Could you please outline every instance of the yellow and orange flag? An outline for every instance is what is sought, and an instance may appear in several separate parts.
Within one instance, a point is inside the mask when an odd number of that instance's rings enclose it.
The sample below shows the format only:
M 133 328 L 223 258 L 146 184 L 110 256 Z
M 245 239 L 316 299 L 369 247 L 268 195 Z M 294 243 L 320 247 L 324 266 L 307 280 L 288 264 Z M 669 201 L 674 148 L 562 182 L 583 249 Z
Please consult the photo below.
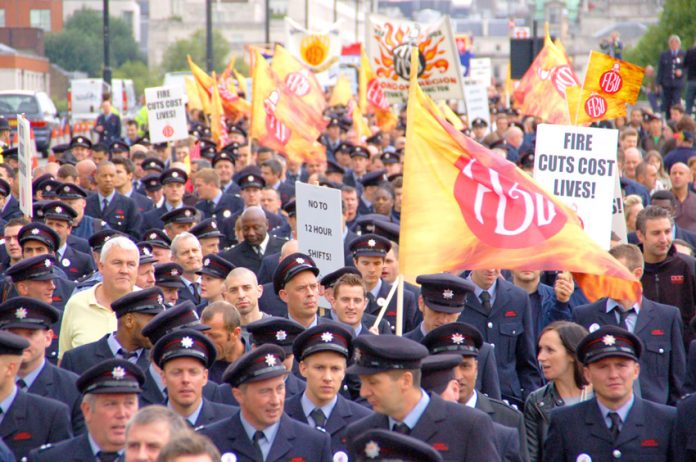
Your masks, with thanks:
M 390 132 L 395 128 L 398 122 L 398 117 L 393 112 L 371 67 L 369 59 L 364 49 L 361 46 L 361 61 L 359 69 L 359 93 L 358 97 L 360 110 L 364 115 L 374 113 L 377 125 L 382 132 Z
M 520 81 L 518 86 L 513 95 L 514 100 L 517 104 L 522 114 L 536 116 L 549 123 L 560 124 L 566 124 L 570 122 L 566 101 L 566 88 L 580 86 L 577 76 L 564 51 L 558 48 L 547 33 L 544 42 L 544 46 Z
M 627 112 L 626 104 L 634 105 L 637 100 L 644 75 L 644 68 L 630 63 L 592 50 L 582 89 L 568 88 L 566 93 L 571 123 L 575 125 L 583 124 L 625 116 Z
M 340 74 L 337 79 L 334 87 L 332 91 L 330 99 L 328 103 L 330 107 L 336 106 L 338 105 L 347 106 L 349 102 L 353 97 L 351 87 L 350 81 L 345 74 Z
M 216 143 L 219 150 L 228 143 L 228 137 L 226 121 L 222 101 L 220 95 L 218 85 L 213 85 L 212 90 L 212 94 L 210 102 L 211 106 L 210 123 L 213 141 L 217 142 Z M 213 79 L 215 79 L 215 74 L 213 71 Z
M 326 107 L 326 101 L 323 90 L 314 73 L 307 67 L 294 57 L 282 46 L 276 45 L 271 68 L 285 84 L 289 88 L 295 92 L 307 105 L 319 114 L 323 114 Z
M 258 50 L 256 50 L 252 78 L 252 112 L 250 134 L 251 138 L 256 139 L 259 144 L 285 154 L 291 158 L 300 162 L 318 158 L 326 159 L 325 147 L 316 141 L 326 126 L 326 122 L 321 115 L 308 105 L 281 80 Z
M 217 86 L 226 116 L 233 123 L 240 119 L 241 117 L 250 115 L 251 106 L 249 102 L 244 99 L 239 97 L 235 92 L 228 89 L 227 84 L 224 80 L 218 81 L 217 79 L 210 76 L 202 69 L 188 56 L 188 63 L 198 87 L 205 114 L 210 115 L 212 110 L 211 106 L 204 101 L 204 95 L 207 95 L 208 99 L 212 98 L 213 86 Z
M 451 126 L 431 99 L 420 89 L 414 73 L 410 83 L 408 106 L 408 124 L 405 159 L 400 246 L 400 270 L 410 280 L 421 274 L 465 269 L 487 269 L 494 268 L 544 270 L 567 270 L 573 272 L 585 295 L 592 300 L 605 296 L 621 300 L 638 300 L 641 286 L 628 270 L 592 240 L 582 229 L 575 213 L 557 198 L 546 191 L 513 164 L 488 150 Z M 411 69 L 418 69 L 413 63 Z

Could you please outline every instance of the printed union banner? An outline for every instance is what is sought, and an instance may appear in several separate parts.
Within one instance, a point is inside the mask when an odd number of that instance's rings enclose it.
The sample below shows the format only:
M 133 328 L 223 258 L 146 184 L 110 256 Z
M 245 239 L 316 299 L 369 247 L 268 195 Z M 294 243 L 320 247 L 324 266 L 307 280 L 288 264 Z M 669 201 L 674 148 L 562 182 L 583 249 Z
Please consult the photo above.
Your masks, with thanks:
M 342 43 L 340 37 L 339 22 L 335 23 L 329 30 L 322 32 L 317 32 L 309 31 L 298 24 L 287 16 L 285 19 L 286 29 L 286 47 L 290 52 L 294 56 L 303 64 L 310 68 L 314 73 L 323 73 L 333 66 L 338 64 L 342 50 Z
M 463 99 L 461 78 L 462 74 L 459 55 L 449 17 L 444 16 L 434 23 L 428 25 L 404 21 L 397 21 L 375 15 L 369 15 L 367 30 L 367 52 L 371 66 L 377 77 L 385 95 L 391 104 L 403 103 L 408 99 L 411 49 L 414 44 L 419 50 L 418 82 L 422 90 L 435 100 L 448 99 Z

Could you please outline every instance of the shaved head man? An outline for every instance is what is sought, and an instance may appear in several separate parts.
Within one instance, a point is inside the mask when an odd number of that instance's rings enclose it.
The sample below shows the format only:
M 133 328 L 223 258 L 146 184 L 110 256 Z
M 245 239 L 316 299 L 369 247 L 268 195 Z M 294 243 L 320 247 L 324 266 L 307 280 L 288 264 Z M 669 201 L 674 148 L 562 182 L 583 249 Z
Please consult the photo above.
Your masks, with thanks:
M 643 158 L 641 153 L 639 149 L 635 147 L 629 147 L 624 150 L 624 176 L 632 180 L 636 180 L 636 168 Z

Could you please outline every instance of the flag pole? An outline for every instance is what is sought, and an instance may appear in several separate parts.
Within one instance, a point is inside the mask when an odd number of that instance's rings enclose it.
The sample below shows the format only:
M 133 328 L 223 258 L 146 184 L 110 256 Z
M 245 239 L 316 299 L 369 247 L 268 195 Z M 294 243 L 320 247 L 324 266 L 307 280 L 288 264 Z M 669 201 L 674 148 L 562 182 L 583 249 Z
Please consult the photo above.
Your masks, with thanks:
M 403 275 L 399 275 L 397 278 L 398 283 L 397 296 L 396 324 L 396 335 L 401 336 L 403 333 L 403 309 L 404 287 L 404 279 Z
M 388 294 L 383 305 L 381 306 L 377 317 L 372 327 L 374 328 L 378 328 L 381 321 L 386 313 L 388 306 L 392 299 L 399 285 L 400 281 L 400 277 L 398 275 Z M 398 316 L 397 321 L 398 323 Z

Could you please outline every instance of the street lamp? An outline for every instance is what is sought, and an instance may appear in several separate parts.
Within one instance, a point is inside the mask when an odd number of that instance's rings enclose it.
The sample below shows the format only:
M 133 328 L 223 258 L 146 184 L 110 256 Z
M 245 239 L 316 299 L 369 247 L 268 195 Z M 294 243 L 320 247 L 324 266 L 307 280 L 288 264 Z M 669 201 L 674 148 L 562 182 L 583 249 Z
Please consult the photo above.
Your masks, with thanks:
M 208 74 L 212 73 L 213 69 L 213 41 L 212 18 L 212 0 L 206 0 L 206 67 Z
M 111 79 L 112 75 L 110 65 L 110 45 L 109 18 L 109 0 L 103 0 L 103 80 L 107 85 L 111 86 Z

